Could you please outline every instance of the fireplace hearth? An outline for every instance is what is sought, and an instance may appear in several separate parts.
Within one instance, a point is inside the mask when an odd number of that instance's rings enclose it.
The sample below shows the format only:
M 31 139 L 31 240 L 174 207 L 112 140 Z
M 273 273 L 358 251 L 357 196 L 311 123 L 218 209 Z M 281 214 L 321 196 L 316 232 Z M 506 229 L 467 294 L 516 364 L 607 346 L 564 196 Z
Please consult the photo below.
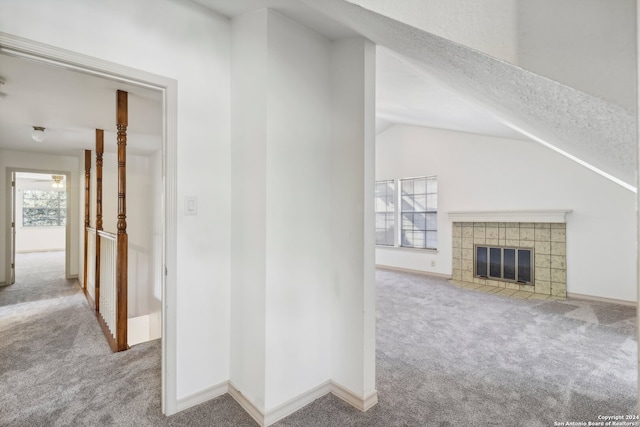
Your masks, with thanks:
M 499 287 L 561 297 L 566 297 L 566 224 L 558 222 L 459 222 L 453 221 L 453 235 L 452 280 Z

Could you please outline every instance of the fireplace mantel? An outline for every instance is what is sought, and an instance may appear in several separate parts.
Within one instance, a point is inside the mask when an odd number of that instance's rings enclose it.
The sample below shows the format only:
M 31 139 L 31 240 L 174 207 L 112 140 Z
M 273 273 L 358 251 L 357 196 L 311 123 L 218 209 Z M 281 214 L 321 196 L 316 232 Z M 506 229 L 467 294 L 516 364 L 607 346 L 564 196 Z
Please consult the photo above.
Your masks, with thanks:
M 492 211 L 452 211 L 448 212 L 448 217 L 451 222 L 504 222 L 549 223 L 566 223 L 566 214 L 571 213 L 571 209 L 559 209 L 557 210 L 514 210 Z

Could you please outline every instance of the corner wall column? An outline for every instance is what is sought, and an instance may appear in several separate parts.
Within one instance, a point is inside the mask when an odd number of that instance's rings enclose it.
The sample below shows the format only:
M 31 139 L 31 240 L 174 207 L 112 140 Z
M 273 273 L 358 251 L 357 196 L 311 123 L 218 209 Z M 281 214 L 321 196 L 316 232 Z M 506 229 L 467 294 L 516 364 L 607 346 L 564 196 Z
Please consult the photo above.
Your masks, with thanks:
M 116 323 L 117 335 L 117 344 L 119 352 L 128 348 L 127 342 L 128 298 L 128 242 L 126 216 L 126 152 L 128 116 L 128 92 L 117 90 L 117 146 L 118 168 L 118 208 L 117 241 L 116 279 L 117 301 Z
M 88 260 L 88 229 L 90 226 L 90 182 L 91 172 L 90 174 L 91 166 L 91 150 L 85 150 L 85 192 L 84 215 L 84 260 L 83 289 L 86 294 L 87 288 L 88 270 L 87 266 Z
M 104 141 L 104 131 L 101 129 L 96 129 L 96 231 L 103 231 L 102 204 L 102 181 L 103 163 Z M 95 263 L 96 268 L 95 277 L 95 299 L 96 311 L 99 312 L 100 302 L 100 248 L 101 246 L 99 233 L 96 233 L 96 245 L 95 254 L 96 258 Z

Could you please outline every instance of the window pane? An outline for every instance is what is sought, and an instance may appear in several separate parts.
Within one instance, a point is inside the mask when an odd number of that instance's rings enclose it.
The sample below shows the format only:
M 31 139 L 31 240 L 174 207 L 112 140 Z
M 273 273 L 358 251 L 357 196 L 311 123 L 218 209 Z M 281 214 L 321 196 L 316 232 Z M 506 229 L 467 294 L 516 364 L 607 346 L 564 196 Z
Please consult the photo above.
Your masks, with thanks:
M 518 281 L 526 282 L 527 283 L 531 282 L 531 250 L 518 250 Z
M 402 179 L 401 184 L 402 195 L 409 195 L 414 193 L 414 185 L 413 180 L 403 180 Z
M 515 249 L 511 249 L 505 248 L 503 252 L 504 254 L 504 265 L 503 278 L 510 280 L 515 280 L 516 276 L 516 266 L 515 253 L 516 253 Z
M 426 201 L 427 209 L 425 210 L 432 211 L 436 211 L 437 209 L 437 195 L 435 194 L 428 194 L 426 197 Z
M 426 243 L 425 232 L 421 231 L 415 231 L 413 234 L 413 247 L 420 248 L 425 248 Z
M 437 214 L 433 213 L 430 213 L 426 214 L 426 229 L 432 231 L 436 231 L 437 229 Z
M 402 199 L 402 212 L 410 212 L 414 211 L 414 207 L 413 198 L 410 196 L 403 196 Z
M 414 214 L 413 216 L 414 228 L 422 231 L 426 230 L 426 219 L 425 214 Z
M 427 180 L 427 193 L 437 193 L 437 179 L 435 178 L 431 178 Z
M 426 234 L 427 241 L 426 242 L 426 247 L 432 249 L 437 249 L 437 232 L 433 231 L 427 231 Z
M 413 232 L 411 231 L 404 231 L 403 229 L 401 237 L 401 245 L 410 247 L 412 246 L 413 238 Z
M 402 229 L 405 230 L 413 230 L 413 214 L 409 213 L 405 213 L 403 214 L 402 215 Z
M 415 196 L 414 197 L 414 211 L 423 212 L 427 211 L 426 210 L 427 200 L 425 195 L 417 195 Z
M 502 276 L 501 266 L 502 262 L 502 252 L 501 248 L 490 248 L 489 252 L 490 254 L 490 272 L 489 276 L 492 277 L 501 278 Z
M 414 193 L 417 194 L 426 194 L 427 190 L 426 179 L 417 179 L 415 180 L 414 181 Z
M 23 226 L 57 226 L 66 224 L 66 192 L 31 190 L 25 190 L 23 193 Z
M 486 277 L 488 274 L 488 266 L 487 251 L 487 247 L 482 247 L 478 246 L 476 249 L 476 276 L 482 276 Z

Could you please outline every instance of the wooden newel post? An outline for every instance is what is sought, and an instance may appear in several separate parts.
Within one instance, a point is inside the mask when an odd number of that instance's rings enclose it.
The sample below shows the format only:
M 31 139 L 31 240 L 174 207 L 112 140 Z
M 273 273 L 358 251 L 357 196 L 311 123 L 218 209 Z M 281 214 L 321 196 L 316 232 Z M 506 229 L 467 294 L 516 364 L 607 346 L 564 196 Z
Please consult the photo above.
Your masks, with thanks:
M 103 163 L 104 141 L 104 131 L 101 129 L 96 129 L 96 212 L 96 231 L 103 231 L 102 204 L 102 185 Z M 100 259 L 101 249 L 100 237 L 97 232 L 95 238 L 96 243 L 95 254 L 95 276 L 94 280 L 95 284 L 95 290 L 94 294 L 95 298 L 96 311 L 100 313 Z
M 117 344 L 119 352 L 128 348 L 127 341 L 127 331 L 128 309 L 127 301 L 128 297 L 128 242 L 126 216 L 126 150 L 128 118 L 128 92 L 117 90 L 117 146 L 118 168 L 118 207 L 117 240 L 116 278 L 117 300 L 117 315 L 116 313 Z
M 86 293 L 87 288 L 88 270 L 87 266 L 88 264 L 88 229 L 90 226 L 90 181 L 91 159 L 91 150 L 85 150 L 85 191 L 84 222 L 84 266 L 83 285 L 83 289 Z

